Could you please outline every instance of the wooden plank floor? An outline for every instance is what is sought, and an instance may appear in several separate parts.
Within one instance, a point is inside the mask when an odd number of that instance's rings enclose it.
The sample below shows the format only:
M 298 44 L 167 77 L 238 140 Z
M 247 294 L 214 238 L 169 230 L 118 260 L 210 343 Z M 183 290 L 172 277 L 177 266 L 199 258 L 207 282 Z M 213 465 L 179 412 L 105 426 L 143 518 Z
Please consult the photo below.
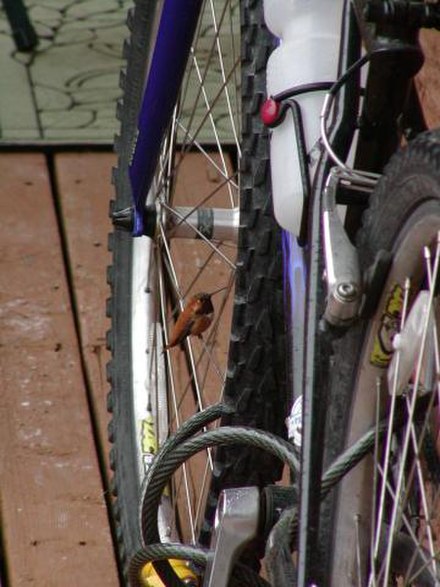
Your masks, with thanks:
M 0 378 L 2 385 L 0 400 L 0 459 L 3 586 L 29 585 L 55 587 L 64 584 L 75 586 L 115 586 L 119 584 L 106 505 L 105 456 L 106 451 L 105 376 L 105 299 L 108 294 L 105 283 L 108 196 L 111 190 L 109 178 L 113 154 L 55 154 L 51 166 L 43 154 L 3 154 L 0 158 L 0 212 L 2 220 L 0 235 Z

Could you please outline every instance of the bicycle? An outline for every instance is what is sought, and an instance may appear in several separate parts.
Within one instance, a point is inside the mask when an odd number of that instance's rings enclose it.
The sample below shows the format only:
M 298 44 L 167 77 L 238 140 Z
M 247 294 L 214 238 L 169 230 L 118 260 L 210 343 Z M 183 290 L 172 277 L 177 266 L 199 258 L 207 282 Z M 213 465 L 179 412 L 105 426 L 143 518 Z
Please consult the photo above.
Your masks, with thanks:
M 131 584 L 202 585 L 269 585 L 258 573 L 263 553 L 271 585 L 387 585 L 398 579 L 406 584 L 438 585 L 440 576 L 433 516 L 437 507 L 440 463 L 435 441 L 437 435 L 439 358 L 434 304 L 439 264 L 439 133 L 427 130 L 412 80 L 424 61 L 416 36 L 420 26 L 439 26 L 438 5 L 413 2 L 336 2 L 331 16 L 317 0 L 304 9 L 282 0 L 206 2 L 138 0 L 128 20 L 132 40 L 124 47 L 128 72 L 121 78 L 125 96 L 118 110 L 122 130 L 116 145 L 119 161 L 114 177 L 116 197 L 111 213 L 116 229 L 110 242 L 113 258 L 110 338 L 113 359 L 109 367 L 112 455 L 122 563 Z M 304 62 L 325 47 L 325 64 L 303 71 L 310 77 L 299 81 L 283 63 L 293 38 L 309 45 L 301 55 Z M 198 197 L 194 166 L 198 151 L 210 165 L 211 188 Z M 218 321 L 233 316 L 229 346 Z M 278 485 L 284 462 L 291 471 L 291 484 Z M 241 49 L 238 53 L 236 14 L 241 9 Z M 263 3 L 268 28 L 283 41 L 281 49 L 263 24 Z M 201 114 L 186 106 L 200 103 L 206 110 Z M 270 193 L 269 165 L 273 184 L 273 205 Z M 343 223 L 337 205 L 346 206 Z M 212 111 L 215 105 L 221 106 L 217 120 Z M 185 461 L 198 453 L 196 464 Z

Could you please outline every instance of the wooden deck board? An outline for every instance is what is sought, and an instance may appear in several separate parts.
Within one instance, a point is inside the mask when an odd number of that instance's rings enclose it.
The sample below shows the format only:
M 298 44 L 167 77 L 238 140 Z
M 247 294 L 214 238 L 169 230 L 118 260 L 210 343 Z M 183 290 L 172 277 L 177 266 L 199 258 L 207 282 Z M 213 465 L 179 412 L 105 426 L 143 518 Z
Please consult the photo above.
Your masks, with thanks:
M 105 369 L 109 356 L 105 346 L 105 333 L 109 326 L 105 314 L 105 301 L 109 294 L 106 282 L 106 268 L 110 261 L 110 255 L 107 249 L 107 237 L 111 226 L 108 217 L 109 198 L 112 187 L 110 183 L 111 169 L 115 162 L 115 156 L 110 153 L 65 153 L 55 156 L 55 172 L 67 243 L 70 269 L 72 277 L 80 329 L 81 345 L 91 392 L 91 397 L 104 457 L 108 463 L 107 429 L 108 417 L 106 406 L 106 398 L 108 391 Z
M 71 310 L 57 224 L 44 156 L 37 154 L 4 155 L 0 156 L 0 206 L 2 221 L 0 236 L 0 363 L 2 387 L 0 398 L 0 461 L 2 530 L 10 585 L 58 586 L 64 584 L 79 586 L 118 584 L 103 492 L 93 440 L 76 335 Z

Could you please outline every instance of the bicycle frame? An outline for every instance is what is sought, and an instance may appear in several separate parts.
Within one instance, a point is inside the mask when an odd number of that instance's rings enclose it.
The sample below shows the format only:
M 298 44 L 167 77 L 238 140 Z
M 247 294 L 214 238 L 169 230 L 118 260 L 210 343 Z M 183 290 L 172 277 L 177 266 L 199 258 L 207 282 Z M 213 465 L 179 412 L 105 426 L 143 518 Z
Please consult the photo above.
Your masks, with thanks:
M 139 118 L 139 132 L 134 148 L 130 171 L 130 177 L 134 206 L 134 225 L 133 236 L 142 236 L 144 229 L 144 220 L 143 216 L 147 197 L 154 175 L 158 160 L 163 137 L 169 125 L 176 102 L 189 56 L 192 41 L 202 5 L 202 0 L 164 0 L 158 29 L 153 57 L 150 65 Z
M 417 43 L 416 28 L 403 25 L 378 24 L 375 35 L 366 27 L 363 16 L 365 2 L 361 0 L 345 1 L 339 56 L 338 77 L 360 58 L 362 40 L 367 51 L 372 53 L 365 91 L 362 93 L 359 70 L 355 72 L 340 89 L 333 112 L 331 135 L 332 149 L 344 160 L 350 151 L 358 120 L 358 107 L 363 93 L 360 130 L 354 160 L 354 168 L 381 174 L 384 166 L 399 145 L 405 127 L 415 134 L 425 127 L 419 104 L 413 91 L 412 78 L 422 65 L 422 55 Z M 323 467 L 323 444 L 326 406 L 325 387 L 329 349 L 334 331 L 321 327 L 326 295 L 322 279 L 324 242 L 321 227 L 324 190 L 332 163 L 331 157 L 321 145 L 319 161 L 311 179 L 310 201 L 304 207 L 304 228 L 302 254 L 306 260 L 306 280 L 302 300 L 295 301 L 306 311 L 302 345 L 297 345 L 293 359 L 296 371 L 295 380 L 301 387 L 294 395 L 303 394 L 302 465 L 300 483 L 300 512 L 298 546 L 298 585 L 325 584 L 325 569 L 321 568 L 321 554 L 319 544 L 320 483 Z M 163 138 L 169 126 L 191 49 L 191 44 L 203 0 L 163 0 L 154 53 L 150 66 L 139 118 L 139 132 L 134 146 L 130 170 L 134 207 L 134 237 L 144 234 L 144 209 L 158 160 Z M 346 231 L 352 237 L 358 228 L 362 211 L 366 204 L 348 193 L 340 193 L 341 200 L 347 207 Z M 301 265 L 301 261 L 291 259 L 290 266 Z

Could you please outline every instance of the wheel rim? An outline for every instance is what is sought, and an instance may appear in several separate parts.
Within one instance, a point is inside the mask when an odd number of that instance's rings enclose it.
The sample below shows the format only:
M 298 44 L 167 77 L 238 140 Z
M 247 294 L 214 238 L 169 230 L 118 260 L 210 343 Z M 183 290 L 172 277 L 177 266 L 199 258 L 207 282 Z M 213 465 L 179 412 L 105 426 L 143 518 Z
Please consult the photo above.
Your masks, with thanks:
M 421 424 L 415 424 L 420 404 L 420 385 L 425 379 L 416 373 L 420 347 L 414 355 L 416 369 L 410 373 L 414 388 L 406 387 L 403 396 L 397 397 L 390 364 L 395 365 L 397 356 L 391 349 L 391 338 L 412 315 L 411 310 L 417 297 L 413 292 L 426 288 L 428 297 L 436 303 L 436 296 L 429 294 L 429 282 L 435 282 L 438 269 L 424 260 L 424 250 L 437 253 L 437 234 L 440 224 L 440 213 L 437 205 L 429 202 L 421 205 L 401 231 L 395 247 L 393 262 L 378 309 L 368 328 L 361 354 L 350 421 L 350 431 L 347 445 L 352 444 L 369 427 L 385 417 L 388 421 L 386 439 L 377 442 L 374 457 L 368 458 L 343 480 L 339 491 L 334 544 L 333 560 L 338 562 L 332 584 L 343 584 L 349 578 L 353 585 L 388 585 L 398 577 L 398 584 L 436 585 L 439 579 L 438 561 L 440 542 L 435 536 L 440 496 L 438 481 L 433 484 L 424 454 L 416 448 L 428 438 L 425 422 L 438 419 L 438 390 L 436 386 L 425 396 L 426 408 Z M 439 375 L 438 344 L 433 343 L 437 320 L 430 320 L 427 352 L 431 357 L 431 382 Z M 397 434 L 393 434 L 393 423 L 399 419 L 404 421 Z M 425 335 L 419 335 L 419 347 L 425 346 Z M 398 366 L 396 373 L 401 373 L 402 365 Z M 411 276 L 411 294 L 408 284 Z
M 144 477 L 157 446 L 190 415 L 220 400 L 225 377 L 232 307 L 238 222 L 238 183 L 240 96 L 239 43 L 238 39 L 239 1 L 205 2 L 179 102 L 171 127 L 163 146 L 155 182 L 147 201 L 155 216 L 155 237 L 135 239 L 133 246 L 131 337 L 133 376 L 133 406 L 139 481 Z M 175 537 L 195 544 L 203 516 L 203 499 L 208 488 L 212 458 L 208 452 L 182 468 L 173 482 L 170 499 L 163 498 L 160 533 L 163 541 Z M 188 337 L 183 344 L 165 351 L 177 315 L 197 292 L 217 292 L 212 299 L 215 310 L 213 322 L 201 340 Z M 205 218 L 209 214 L 211 231 L 201 228 L 200 216 Z M 178 506 L 179 520 L 174 517 L 169 501 Z

